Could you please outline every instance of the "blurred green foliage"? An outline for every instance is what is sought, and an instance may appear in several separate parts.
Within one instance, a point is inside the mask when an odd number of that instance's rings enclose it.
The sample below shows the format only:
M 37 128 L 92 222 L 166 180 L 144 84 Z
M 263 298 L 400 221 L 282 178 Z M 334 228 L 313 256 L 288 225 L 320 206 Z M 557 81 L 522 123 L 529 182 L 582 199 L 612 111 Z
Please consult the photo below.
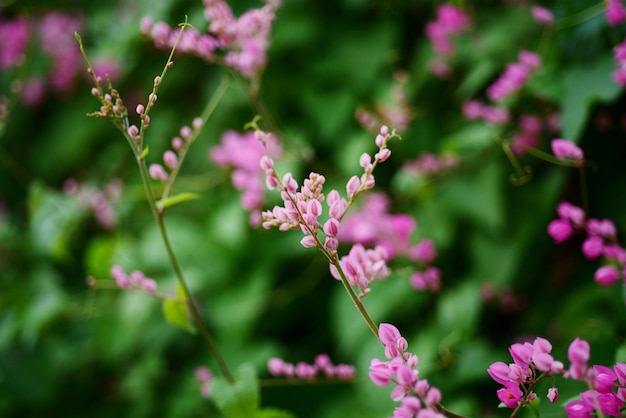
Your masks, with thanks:
M 585 0 L 557 0 L 545 3 L 558 19 L 553 32 L 532 21 L 526 7 L 495 1 L 455 1 L 469 11 L 474 21 L 472 36 L 458 37 L 451 78 L 438 80 L 427 68 L 433 53 L 422 27 L 433 18 L 438 1 L 364 0 L 287 0 L 278 13 L 260 93 L 285 144 L 288 167 L 298 179 L 312 169 L 326 174 L 329 184 L 341 189 L 348 177 L 359 172 L 358 155 L 373 151 L 373 139 L 354 119 L 355 108 L 387 100 L 395 71 L 403 68 L 408 74 L 407 95 L 416 116 L 401 140 L 391 143 L 392 158 L 377 170 L 377 188 L 391 195 L 393 212 L 413 214 L 419 223 L 416 238 L 431 237 L 437 244 L 444 285 L 440 294 L 422 294 L 411 289 L 403 272 L 375 285 L 364 303 L 376 321 L 395 323 L 409 339 L 409 349 L 420 357 L 420 374 L 442 389 L 447 408 L 474 417 L 505 416 L 507 411 L 497 411 L 496 385 L 485 372 L 491 361 L 508 361 L 507 347 L 520 337 L 541 335 L 552 341 L 556 358 L 565 359 L 568 342 L 578 336 L 591 342 L 593 363 L 625 361 L 624 293 L 618 288 L 599 288 L 592 279 L 597 263 L 581 257 L 579 240 L 556 246 L 546 234 L 546 224 L 555 217 L 555 205 L 563 198 L 582 205 L 577 171 L 525 156 L 520 163 L 532 166 L 533 179 L 517 187 L 508 178 L 514 170 L 494 138 L 512 133 L 462 118 L 462 102 L 479 96 L 522 48 L 541 52 L 545 66 L 526 88 L 519 107 L 528 110 L 549 103 L 560 111 L 561 136 L 576 141 L 595 164 L 587 171 L 590 216 L 613 219 L 622 234 L 626 229 L 623 158 L 626 152 L 624 94 L 609 76 L 615 66 L 610 49 L 626 35 L 623 27 L 609 28 L 601 13 L 575 21 L 569 18 L 590 7 Z M 89 80 L 80 78 L 72 91 L 60 96 L 48 94 L 40 106 L 31 110 L 15 102 L 0 138 L 0 354 L 0 415 L 4 417 L 219 416 L 216 407 L 202 398 L 192 370 L 200 364 L 218 370 L 201 340 L 166 323 L 160 302 L 142 294 L 87 286 L 87 276 L 106 285 L 111 264 L 141 270 L 158 281 L 159 288 L 174 293 L 177 285 L 147 205 L 133 158 L 124 140 L 108 122 L 84 116 L 100 106 L 90 94 Z M 196 193 L 200 198 L 168 209 L 165 221 L 175 250 L 212 333 L 232 370 L 245 363 L 243 388 L 217 384 L 216 403 L 225 411 L 233 390 L 246 392 L 252 404 L 288 411 L 299 417 L 383 417 L 392 413 L 388 390 L 370 384 L 367 374 L 370 358 L 383 356 L 380 344 L 372 335 L 318 253 L 299 247 L 297 234 L 251 229 L 227 174 L 207 161 L 207 151 L 227 129 L 241 130 L 257 113 L 247 98 L 245 86 L 226 69 L 179 55 L 161 88 L 147 137 L 152 159 L 157 159 L 183 124 L 189 124 L 226 77 L 232 84 L 189 154 L 173 192 Z M 121 63 L 122 76 L 116 85 L 130 109 L 147 98 L 154 76 L 160 73 L 167 56 L 139 34 L 139 20 L 146 14 L 174 25 L 187 15 L 196 28 L 205 29 L 200 1 L 175 0 L 138 2 L 17 1 L 0 8 L 2 18 L 59 10 L 83 16 L 83 35 L 90 57 L 111 57 Z M 334 361 L 356 364 L 359 379 L 353 384 L 263 386 L 267 358 L 280 355 L 288 361 L 310 361 L 320 352 L 328 352 Z M 100 228 L 90 212 L 61 190 L 68 177 L 101 190 L 115 177 L 123 181 L 121 197 L 113 203 L 118 222 L 110 229 Z M 443 176 L 417 178 L 400 170 L 404 162 L 424 152 L 457 152 L 462 164 Z M 486 302 L 480 297 L 487 283 L 515 296 L 516 306 Z M 32 49 L 26 72 L 46 72 L 48 63 Z M 0 73 L 0 94 L 9 94 L 16 72 Z M 237 14 L 260 4 L 255 1 L 238 1 L 232 6 Z M 564 400 L 585 389 L 569 383 L 561 389 Z M 543 417 L 564 416 L 560 407 L 542 405 Z M 267 409 L 264 416 L 288 416 L 277 410 Z M 256 388 L 255 373 L 261 378 L 260 398 Z M 549 150 L 547 136 L 539 147 Z

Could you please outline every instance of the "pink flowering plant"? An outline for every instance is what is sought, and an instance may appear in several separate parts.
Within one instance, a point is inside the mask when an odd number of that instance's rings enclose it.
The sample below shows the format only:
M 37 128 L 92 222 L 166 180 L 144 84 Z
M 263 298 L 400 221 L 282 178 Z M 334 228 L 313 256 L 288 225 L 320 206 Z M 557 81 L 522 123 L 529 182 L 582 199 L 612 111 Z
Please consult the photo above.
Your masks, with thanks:
M 0 284 L 0 416 L 190 416 L 240 418 L 335 417 L 626 417 L 626 258 L 623 183 L 625 146 L 626 3 L 622 1 L 375 2 L 322 0 L 315 2 L 196 0 L 76 3 L 72 8 L 11 2 L 0 6 Z

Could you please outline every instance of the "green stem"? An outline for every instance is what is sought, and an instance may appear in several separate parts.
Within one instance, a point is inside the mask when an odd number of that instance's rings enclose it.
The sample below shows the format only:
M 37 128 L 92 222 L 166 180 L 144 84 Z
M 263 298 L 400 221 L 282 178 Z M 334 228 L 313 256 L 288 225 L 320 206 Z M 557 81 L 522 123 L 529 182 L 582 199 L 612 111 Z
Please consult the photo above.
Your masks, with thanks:
M 232 383 L 235 381 L 226 363 L 218 349 L 216 344 L 207 329 L 196 305 L 193 300 L 191 293 L 183 275 L 182 270 L 175 254 L 172 248 L 163 219 L 163 217 L 157 206 L 154 192 L 150 181 L 150 177 L 148 171 L 145 161 L 136 155 L 139 168 L 150 208 L 152 212 L 156 222 L 170 262 L 185 296 L 187 306 L 194 322 L 202 337 L 215 359 L 217 364 L 225 378 Z
M 370 329 L 377 338 L 378 336 L 378 328 L 367 311 L 362 302 L 359 298 L 354 291 L 338 261 L 333 262 L 333 264 L 336 268 L 340 276 L 343 285 L 346 291 L 357 309 L 367 324 Z
M 577 25 L 598 15 L 602 13 L 605 7 L 604 1 L 599 2 L 599 3 L 579 12 L 563 18 L 558 20 L 554 26 L 558 29 L 562 29 L 573 26 Z
M 580 174 L 579 178 L 580 178 L 581 197 L 583 208 L 583 209 L 587 214 L 589 213 L 588 194 L 587 184 L 586 180 L 585 167 L 581 165 L 579 168 Z

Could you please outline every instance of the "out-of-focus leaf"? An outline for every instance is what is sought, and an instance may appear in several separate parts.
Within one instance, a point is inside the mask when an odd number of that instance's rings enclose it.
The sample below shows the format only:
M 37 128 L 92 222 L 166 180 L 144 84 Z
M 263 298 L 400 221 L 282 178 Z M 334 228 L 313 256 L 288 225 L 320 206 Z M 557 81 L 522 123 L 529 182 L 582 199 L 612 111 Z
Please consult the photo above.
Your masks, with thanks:
M 165 200 L 160 200 L 156 203 L 158 207 L 164 209 L 186 201 L 197 200 L 200 198 L 198 194 L 194 193 L 184 192 L 186 193 L 182 193 L 167 197 Z
M 54 258 L 62 259 L 68 255 L 68 241 L 77 224 L 82 217 L 82 212 L 74 200 L 56 192 L 50 190 L 38 183 L 34 183 L 31 187 L 29 200 L 30 222 L 30 233 L 33 246 L 43 253 Z
M 258 415 L 259 418 L 295 418 L 295 416 L 291 413 L 287 411 L 271 408 L 263 408 Z
M 235 383 L 231 384 L 222 377 L 217 377 L 212 380 L 210 389 L 211 397 L 220 410 L 226 418 L 253 418 L 259 416 L 259 388 L 255 370 L 253 366 L 249 364 L 244 364 L 239 367 L 235 376 Z
M 180 284 L 178 284 L 177 299 L 166 299 L 163 303 L 163 310 L 166 320 L 171 324 L 181 328 L 191 333 L 195 333 L 196 330 L 191 320 L 185 300 L 185 296 Z
M 574 141 L 578 141 L 594 105 L 598 102 L 607 102 L 616 98 L 622 89 L 611 78 L 611 74 L 615 68 L 615 59 L 609 54 L 584 67 L 575 67 L 567 70 L 564 76 L 565 92 L 562 98 L 561 105 L 562 111 L 560 120 L 563 137 Z

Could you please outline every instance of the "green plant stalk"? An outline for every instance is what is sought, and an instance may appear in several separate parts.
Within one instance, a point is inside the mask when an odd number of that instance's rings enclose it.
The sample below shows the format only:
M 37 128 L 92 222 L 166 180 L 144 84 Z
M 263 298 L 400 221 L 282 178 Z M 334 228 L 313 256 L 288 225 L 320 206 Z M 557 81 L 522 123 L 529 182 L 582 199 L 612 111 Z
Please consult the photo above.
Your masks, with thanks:
M 148 153 L 143 146 L 143 138 L 146 127 L 143 118 L 138 142 L 127 133 L 127 118 L 121 121 L 112 119 L 111 121 L 120 131 L 126 139 L 135 157 L 139 169 L 149 206 L 156 221 L 159 232 L 178 282 L 183 291 L 189 312 L 202 338 L 214 357 L 218 367 L 228 382 L 232 384 L 235 380 L 219 350 L 203 321 L 197 306 L 194 302 L 189 288 L 185 280 L 179 263 L 170 242 L 163 218 L 163 212 L 159 210 L 156 196 L 153 189 L 145 159 Z M 188 24 L 186 20 L 183 24 L 161 75 L 159 83 L 154 83 L 152 93 L 156 94 L 157 90 L 171 63 L 176 46 L 181 35 Z M 226 87 L 221 87 L 216 93 L 203 112 L 203 120 L 207 120 L 217 105 L 218 100 L 224 93 Z M 83 45 L 80 35 L 75 33 L 83 57 L 98 87 L 100 87 Z M 150 102 L 145 111 L 146 116 L 154 103 Z
M 192 296 L 183 274 L 179 263 L 171 245 L 164 222 L 162 212 L 158 209 L 154 192 L 150 181 L 150 177 L 148 171 L 145 161 L 139 154 L 135 153 L 136 159 L 144 186 L 150 208 L 152 212 L 156 222 L 171 265 L 176 275 L 178 282 L 182 288 L 185 296 L 187 306 L 194 322 L 202 338 L 211 352 L 219 368 L 224 376 L 230 383 L 236 382 L 229 369 L 216 344 L 207 329 L 196 305 L 193 301 Z M 131 141 L 133 139 L 127 138 Z

